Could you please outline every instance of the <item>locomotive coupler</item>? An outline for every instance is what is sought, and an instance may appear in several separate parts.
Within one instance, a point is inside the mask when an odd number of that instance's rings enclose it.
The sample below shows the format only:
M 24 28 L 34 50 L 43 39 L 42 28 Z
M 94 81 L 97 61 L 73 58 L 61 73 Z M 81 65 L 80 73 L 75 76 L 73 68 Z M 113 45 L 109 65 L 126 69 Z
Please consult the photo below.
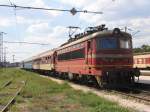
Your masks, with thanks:
M 135 77 L 138 77 L 138 81 L 139 81 L 139 77 L 141 74 L 140 69 L 136 67 L 137 68 L 134 68 L 133 72 Z

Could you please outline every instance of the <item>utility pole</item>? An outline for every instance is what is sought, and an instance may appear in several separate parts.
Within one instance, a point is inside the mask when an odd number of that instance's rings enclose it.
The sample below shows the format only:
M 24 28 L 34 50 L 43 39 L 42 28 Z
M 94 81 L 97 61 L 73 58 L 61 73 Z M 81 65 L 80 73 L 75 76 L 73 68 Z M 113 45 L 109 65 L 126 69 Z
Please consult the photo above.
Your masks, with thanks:
M 127 27 L 125 25 L 125 32 L 127 32 Z
M 0 66 L 3 66 L 3 35 L 7 33 L 3 32 L 0 32 Z
M 4 47 L 4 64 L 5 68 L 7 65 L 6 62 L 7 64 L 6 55 L 6 51 L 7 47 Z
M 11 55 L 13 56 L 13 64 L 15 61 L 15 55 Z

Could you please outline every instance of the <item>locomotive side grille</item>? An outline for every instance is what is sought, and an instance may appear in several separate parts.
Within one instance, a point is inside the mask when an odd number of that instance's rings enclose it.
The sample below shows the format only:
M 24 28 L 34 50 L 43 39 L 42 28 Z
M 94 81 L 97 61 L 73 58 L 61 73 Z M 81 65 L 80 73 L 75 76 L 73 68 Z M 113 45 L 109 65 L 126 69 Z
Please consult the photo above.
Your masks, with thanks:
M 119 62 L 123 61 L 127 62 L 131 62 L 131 59 L 129 58 L 102 58 L 102 61 L 107 62 Z
M 103 54 L 105 55 L 101 54 L 96 54 L 98 55 L 95 55 L 96 60 L 96 64 L 101 65 L 104 67 L 124 67 L 124 65 L 132 67 L 130 66 L 133 66 L 133 59 L 130 53 L 130 56 L 129 54 L 125 55 L 126 54 L 122 55 L 124 54 Z
M 92 58 L 129 58 L 133 56 L 130 54 L 92 54 Z

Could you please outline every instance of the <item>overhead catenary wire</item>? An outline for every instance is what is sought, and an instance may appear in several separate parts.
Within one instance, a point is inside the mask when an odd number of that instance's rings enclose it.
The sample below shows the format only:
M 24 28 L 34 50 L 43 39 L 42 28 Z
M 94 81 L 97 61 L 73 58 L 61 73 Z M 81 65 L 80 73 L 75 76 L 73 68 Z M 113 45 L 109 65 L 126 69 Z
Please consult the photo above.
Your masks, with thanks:
M 33 52 L 6 52 L 6 54 L 31 54 Z
M 104 13 L 100 11 L 99 13 L 99 11 L 95 11 L 81 10 L 76 10 L 75 8 L 69 9 L 71 10 L 65 9 L 63 9 L 49 8 L 37 7 L 23 6 L 13 4 L 9 5 L 5 4 L 0 4 L 0 7 L 7 7 L 14 8 L 27 9 L 40 10 L 52 11 L 56 11 L 69 12 L 73 14 L 74 16 L 77 12 L 82 13 L 91 13 L 98 14 L 102 14 Z
M 14 4 L 10 1 L 12 0 L 9 0 L 10 4 L 12 5 Z
M 48 43 L 39 43 L 31 42 L 19 41 L 4 41 L 2 42 L 7 43 L 18 44 L 16 43 L 21 44 L 31 44 L 44 45 L 51 45 Z

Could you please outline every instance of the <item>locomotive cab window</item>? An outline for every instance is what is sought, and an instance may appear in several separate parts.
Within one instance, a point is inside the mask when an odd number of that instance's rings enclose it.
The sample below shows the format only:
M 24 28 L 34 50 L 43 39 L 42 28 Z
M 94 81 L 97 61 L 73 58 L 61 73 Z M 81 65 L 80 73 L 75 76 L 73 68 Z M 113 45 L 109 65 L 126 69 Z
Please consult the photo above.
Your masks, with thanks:
M 131 48 L 131 43 L 129 39 L 125 39 L 121 38 L 120 41 L 120 48 L 129 49 Z
M 113 38 L 109 37 L 110 38 L 106 37 L 108 38 L 100 38 L 96 39 L 96 45 L 97 43 L 96 47 L 97 45 L 97 50 L 102 49 L 116 49 L 118 45 L 117 44 L 117 38 Z

